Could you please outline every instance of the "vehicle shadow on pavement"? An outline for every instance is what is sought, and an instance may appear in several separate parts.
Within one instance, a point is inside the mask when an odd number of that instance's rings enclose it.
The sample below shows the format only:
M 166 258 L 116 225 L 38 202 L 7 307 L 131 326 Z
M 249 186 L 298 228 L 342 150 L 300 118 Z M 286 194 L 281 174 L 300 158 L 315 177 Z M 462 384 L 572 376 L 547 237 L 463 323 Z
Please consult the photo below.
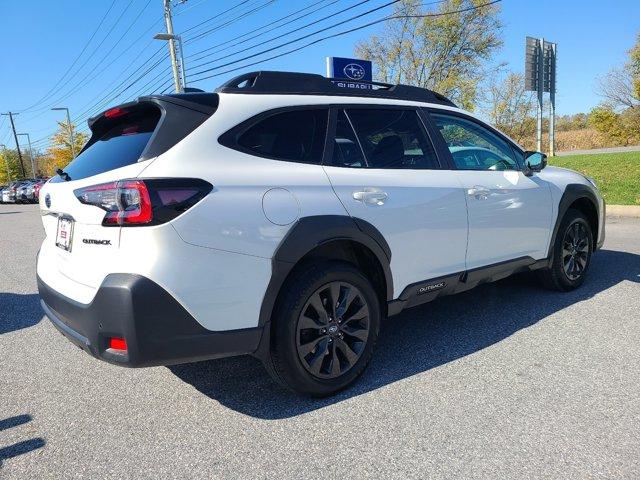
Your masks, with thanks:
M 0 292 L 0 334 L 4 334 L 10 332 L 33 326 L 40 322 L 44 314 L 40 306 L 38 294 L 18 294 L 14 293 Z
M 43 447 L 46 443 L 43 438 L 37 437 L 25 441 L 21 441 L 5 447 L 0 447 L 0 468 L 3 468 L 3 461 L 38 449 Z M 32 420 L 32 416 L 24 414 L 0 420 L 0 431 L 20 426 L 29 422 Z
M 365 393 L 474 353 L 498 342 L 573 304 L 590 298 L 623 281 L 640 282 L 640 255 L 603 249 L 593 257 L 590 274 L 581 288 L 567 293 L 553 292 L 542 289 L 533 274 L 518 275 L 454 296 L 444 297 L 428 304 L 408 310 L 383 322 L 373 360 L 363 375 L 354 385 L 332 397 L 318 400 L 300 397 L 283 389 L 270 379 L 258 360 L 247 357 L 216 360 L 169 367 L 174 374 L 207 396 L 236 411 L 258 418 L 270 420 L 294 417 Z

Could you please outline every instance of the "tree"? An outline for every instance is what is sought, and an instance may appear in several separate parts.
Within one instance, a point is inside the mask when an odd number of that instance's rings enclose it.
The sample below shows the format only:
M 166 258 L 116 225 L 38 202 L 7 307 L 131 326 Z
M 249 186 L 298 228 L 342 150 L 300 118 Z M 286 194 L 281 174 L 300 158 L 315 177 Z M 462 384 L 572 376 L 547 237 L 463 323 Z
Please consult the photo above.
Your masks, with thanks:
M 389 83 L 404 83 L 434 90 L 447 96 L 465 108 L 473 109 L 478 93 L 478 85 L 488 74 L 487 64 L 502 44 L 501 35 L 502 25 L 498 18 L 499 7 L 495 5 L 483 6 L 487 0 L 446 0 L 439 4 L 437 11 L 429 17 L 422 9 L 419 0 L 403 0 L 394 7 L 392 18 L 385 22 L 382 33 L 356 45 L 355 56 L 373 61 L 376 80 Z
M 636 43 L 634 47 L 629 51 L 629 69 L 631 73 L 633 87 L 633 91 L 636 99 L 640 100 L 640 31 L 637 36 Z
M 626 111 L 621 114 L 616 111 L 611 105 L 602 105 L 593 109 L 589 115 L 589 124 L 599 132 L 614 140 L 617 144 L 624 145 L 628 145 L 636 141 L 640 140 L 639 130 L 634 129 L 634 122 L 637 121 L 637 117 L 626 115 Z
M 0 152 L 0 185 L 4 185 L 11 181 L 16 180 L 23 177 L 22 176 L 18 155 L 16 149 L 9 149 L 5 150 L 3 148 Z M 8 170 L 9 177 L 6 175 Z
M 640 142 L 640 32 L 636 40 L 636 44 L 628 52 L 628 60 L 624 65 L 609 72 L 600 82 L 600 93 L 606 102 L 592 111 L 589 118 L 590 123 L 598 130 L 621 144 L 628 145 L 632 143 Z
M 616 108 L 640 108 L 640 33 L 639 33 L 634 47 L 628 51 L 629 59 L 626 64 L 610 71 L 605 77 L 600 79 L 600 93 L 607 103 Z
M 58 122 L 59 128 L 52 138 L 52 146 L 47 149 L 47 153 L 41 163 L 43 171 L 47 176 L 51 176 L 55 174 L 56 169 L 60 168 L 64 169 L 73 158 L 73 154 L 71 146 L 71 138 L 70 131 L 73 132 L 75 151 L 77 153 L 81 150 L 87 140 L 87 135 L 81 132 L 77 132 L 74 124 L 71 124 L 71 130 L 66 122 Z
M 494 126 L 508 135 L 517 142 L 521 143 L 526 139 L 532 138 L 535 132 L 535 100 L 532 93 L 525 90 L 524 75 L 517 73 L 510 73 L 501 81 L 494 81 L 487 87 L 485 113 Z

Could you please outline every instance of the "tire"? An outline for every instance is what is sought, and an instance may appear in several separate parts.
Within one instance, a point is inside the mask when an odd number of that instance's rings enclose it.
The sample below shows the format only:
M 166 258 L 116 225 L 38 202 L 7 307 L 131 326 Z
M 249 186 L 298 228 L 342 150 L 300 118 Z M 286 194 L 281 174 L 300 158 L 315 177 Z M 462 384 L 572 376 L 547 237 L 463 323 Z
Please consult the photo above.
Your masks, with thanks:
M 267 371 L 281 384 L 299 394 L 314 397 L 328 396 L 345 388 L 357 379 L 370 361 L 378 335 L 381 316 L 380 301 L 372 285 L 359 270 L 349 263 L 332 261 L 310 265 L 306 268 L 299 268 L 283 287 L 284 294 L 279 300 L 273 315 L 270 351 L 266 363 Z M 334 295 L 338 297 L 338 301 L 333 300 Z
M 538 271 L 538 275 L 544 286 L 550 289 L 560 291 L 570 291 L 582 285 L 587 274 L 594 248 L 593 232 L 585 215 L 577 209 L 569 209 L 563 218 L 557 233 L 552 250 L 552 262 L 550 268 Z

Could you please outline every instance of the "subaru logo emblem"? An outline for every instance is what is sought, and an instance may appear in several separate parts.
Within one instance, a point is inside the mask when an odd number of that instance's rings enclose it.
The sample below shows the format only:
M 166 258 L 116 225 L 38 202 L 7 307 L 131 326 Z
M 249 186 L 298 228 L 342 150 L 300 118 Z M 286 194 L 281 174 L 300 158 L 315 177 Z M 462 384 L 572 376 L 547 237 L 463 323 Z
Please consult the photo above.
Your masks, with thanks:
M 48 209 L 49 208 L 51 207 L 51 199 L 50 194 L 46 194 L 45 199 L 45 203 Z
M 365 70 L 362 66 L 355 63 L 351 63 L 344 67 L 343 71 L 345 75 L 349 78 L 353 80 L 361 80 L 365 75 Z

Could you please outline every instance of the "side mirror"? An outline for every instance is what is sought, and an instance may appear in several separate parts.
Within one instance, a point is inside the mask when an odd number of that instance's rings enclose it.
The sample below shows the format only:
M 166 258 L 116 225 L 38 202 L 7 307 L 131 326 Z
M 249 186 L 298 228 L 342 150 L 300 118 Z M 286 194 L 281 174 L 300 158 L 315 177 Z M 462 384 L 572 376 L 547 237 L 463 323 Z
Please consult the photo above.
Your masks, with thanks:
M 547 156 L 543 153 L 532 151 L 525 151 L 524 154 L 525 168 L 525 172 L 539 172 L 546 167 L 547 163 Z

